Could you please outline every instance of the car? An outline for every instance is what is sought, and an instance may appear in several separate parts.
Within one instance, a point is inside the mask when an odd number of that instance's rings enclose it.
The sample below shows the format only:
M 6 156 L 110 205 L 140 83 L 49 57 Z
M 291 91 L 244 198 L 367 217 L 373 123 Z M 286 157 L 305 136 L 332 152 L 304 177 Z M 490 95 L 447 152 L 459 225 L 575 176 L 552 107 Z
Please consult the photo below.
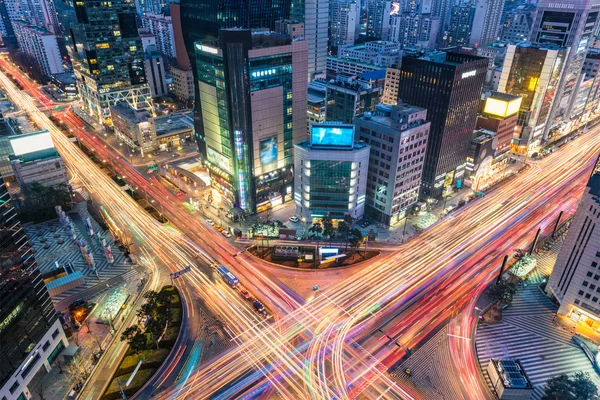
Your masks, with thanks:
M 181 191 L 179 191 L 175 194 L 179 197 L 183 197 L 185 194 Z
M 215 225 L 215 227 L 217 230 L 217 231 L 221 232 L 223 231 L 223 227 L 219 226 L 220 225 Z
M 228 238 L 230 238 L 232 235 L 229 231 L 224 229 L 224 231 L 223 229 L 221 233 L 224 234 L 222 235 Z
M 211 219 L 207 219 L 206 222 L 212 226 L 216 225 L 215 224 Z
M 289 221 L 293 223 L 295 223 L 299 222 L 299 218 L 295 216 L 291 216 L 290 218 L 289 216 Z
M 262 312 L 264 311 L 264 307 L 262 303 L 259 301 L 257 300 L 253 302 L 253 306 L 257 312 Z
M 246 289 L 242 287 L 239 291 L 243 298 L 244 297 L 246 299 L 251 299 L 252 297 L 250 293 Z

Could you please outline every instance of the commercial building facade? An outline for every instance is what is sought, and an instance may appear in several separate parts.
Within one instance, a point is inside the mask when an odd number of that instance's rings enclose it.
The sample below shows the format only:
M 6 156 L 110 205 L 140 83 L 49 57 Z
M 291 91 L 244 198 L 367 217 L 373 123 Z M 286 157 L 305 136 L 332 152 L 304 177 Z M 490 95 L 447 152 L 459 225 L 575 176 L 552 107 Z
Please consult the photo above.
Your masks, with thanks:
M 515 153 L 526 153 L 535 148 L 547 138 L 547 126 L 550 120 L 554 102 L 557 101 L 556 96 L 569 50 L 551 44 L 537 45 L 530 43 L 520 43 L 516 45 L 509 45 L 505 59 L 497 91 L 522 97 L 518 122 L 519 129 L 516 133 L 512 149 Z
M 562 72 L 556 92 L 557 101 L 554 102 L 550 115 L 550 123 L 546 126 L 543 136 L 544 141 L 560 132 L 562 128 L 567 127 L 578 86 L 583 62 L 594 35 L 596 34 L 599 21 L 600 5 L 600 0 L 570 0 L 566 2 L 557 2 L 553 0 L 539 0 L 530 37 L 531 42 L 543 44 L 553 44 L 557 46 L 569 48 L 565 63 L 565 67 Z
M 136 13 L 135 4 L 127 0 L 113 0 L 110 7 L 97 7 L 93 2 L 72 2 L 62 5 L 67 8 L 62 14 L 65 18 L 64 24 L 69 27 L 66 33 L 67 47 L 78 83 L 78 88 L 84 109 L 94 116 L 103 124 L 111 125 L 110 114 L 110 107 L 124 100 L 136 109 L 151 109 L 150 90 L 146 82 L 143 63 L 144 54 L 136 23 Z
M 133 150 L 140 151 L 142 156 L 152 151 L 156 148 L 156 128 L 151 114 L 146 110 L 133 108 L 126 102 L 123 101 L 110 107 L 111 118 L 113 122 L 113 126 L 114 132 L 117 138 L 122 141 Z
M 211 185 L 227 205 L 253 212 L 264 203 L 274 204 L 291 199 L 293 182 L 293 145 L 306 137 L 307 87 L 306 83 L 307 43 L 302 40 L 293 40 L 288 36 L 273 34 L 252 34 L 251 30 L 228 29 L 220 31 L 220 40 L 204 41 L 196 44 L 196 62 L 198 73 L 200 113 L 204 130 L 197 133 L 200 152 L 210 173 Z
M 0 279 L 3 283 L 0 287 L 0 341 L 2 348 L 0 355 L 0 398 L 10 400 L 29 398 L 33 395 L 28 388 L 30 382 L 42 368 L 49 372 L 52 363 L 68 342 L 37 266 L 36 262 L 27 238 L 17 216 L 15 209 L 11 206 L 9 193 L 3 180 L 0 175 L 0 262 Z
M 339 124 L 325 123 L 313 125 L 311 129 L 311 139 L 294 145 L 294 199 L 296 206 L 296 215 L 303 221 L 308 223 L 328 215 L 333 219 L 343 219 L 346 214 L 356 219 L 360 219 L 364 214 L 369 157 L 369 146 L 359 142 L 354 142 L 354 127 L 349 124 Z
M 16 21 L 11 21 L 17 41 L 21 50 L 35 60 L 47 76 L 54 74 L 62 73 L 64 70 L 56 36 L 52 33 L 43 28 L 32 25 L 25 21 L 20 20 Z
M 462 182 L 467 152 L 476 122 L 482 88 L 487 70 L 488 62 L 486 58 L 471 55 L 448 52 L 431 52 L 418 56 L 405 56 L 402 61 L 399 89 L 399 101 L 427 109 L 428 117 L 431 122 L 431 126 L 422 178 L 421 196 L 439 197 L 445 188 L 452 184 Z
M 484 107 L 477 119 L 476 129 L 485 129 L 492 132 L 497 140 L 494 150 L 494 157 L 497 159 L 510 151 L 518 119 L 518 115 L 522 101 L 521 97 L 499 92 L 491 92 L 489 96 L 485 99 Z
M 547 285 L 546 292 L 557 299 L 561 303 L 557 314 L 569 316 L 572 321 L 584 323 L 593 329 L 600 330 L 600 191 L 600 172 L 596 171 L 592 175 L 586 187 L 571 223 L 566 237 Z
M 379 105 L 373 114 L 369 113 L 356 118 L 354 123 L 359 139 L 370 146 L 366 204 L 366 213 L 376 221 L 389 225 L 400 222 L 407 214 L 407 210 L 418 201 L 422 173 L 430 126 L 430 122 L 426 121 L 427 117 L 427 110 L 401 103 L 396 106 Z

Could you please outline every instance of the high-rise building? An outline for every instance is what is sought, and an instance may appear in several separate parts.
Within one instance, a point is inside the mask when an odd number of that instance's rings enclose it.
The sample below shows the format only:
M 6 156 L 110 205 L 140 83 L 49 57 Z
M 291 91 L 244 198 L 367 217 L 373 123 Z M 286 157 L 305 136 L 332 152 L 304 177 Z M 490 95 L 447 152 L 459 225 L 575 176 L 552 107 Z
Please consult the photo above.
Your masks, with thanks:
M 421 56 L 405 56 L 402 60 L 399 90 L 399 101 L 426 108 L 431 122 L 431 126 L 422 178 L 421 196 L 437 197 L 441 195 L 445 187 L 462 180 L 467 152 L 475 125 L 480 101 L 481 92 L 489 61 L 485 58 L 466 54 L 436 51 L 427 53 Z
M 447 46 L 467 46 L 469 43 L 474 20 L 476 7 L 469 4 L 462 4 L 452 7 L 447 37 Z
M 307 77 L 307 43 L 303 40 L 293 40 L 288 36 L 271 33 L 264 34 L 238 29 L 225 29 L 220 31 L 218 40 L 205 40 L 196 44 L 196 62 L 198 75 L 200 116 L 204 128 L 202 132 L 197 132 L 199 147 L 210 174 L 212 187 L 229 207 L 239 207 L 252 213 L 264 204 L 291 200 L 293 181 L 293 145 L 306 137 Z
M 358 36 L 359 32 L 360 14 L 360 7 L 355 0 L 330 0 L 329 7 L 330 16 L 329 17 L 329 50 L 336 53 L 338 46 L 349 45 L 354 45 L 355 40 Z
M 12 24 L 19 46 L 23 52 L 33 59 L 47 76 L 54 74 L 62 73 L 64 70 L 56 36 L 52 33 L 45 29 L 34 25 L 31 25 L 25 21 L 19 20 L 15 20 Z
M 389 34 L 391 4 L 391 0 L 367 0 L 367 25 L 366 34 L 368 38 L 373 39 L 385 40 Z
M 523 41 L 529 40 L 530 34 L 532 28 L 534 15 L 536 11 L 535 6 L 530 5 L 528 6 L 522 6 L 518 7 L 514 14 L 505 24 L 502 29 L 501 40 L 514 44 Z
M 516 45 L 509 45 L 506 54 L 497 91 L 518 96 L 523 98 L 519 112 L 518 127 L 513 143 L 512 150 L 517 153 L 526 153 L 540 144 L 544 137 L 545 128 L 550 120 L 552 107 L 557 100 L 557 93 L 559 82 L 567 58 L 568 50 L 552 44 L 536 45 L 529 42 L 522 42 Z
M 17 42 L 16 38 L 11 22 L 11 15 L 9 11 L 11 3 L 11 0 L 0 0 L 0 34 L 4 46 L 13 49 L 17 47 Z
M 155 36 L 157 49 L 160 53 L 168 57 L 176 58 L 177 56 L 173 26 L 171 16 L 165 16 L 161 14 L 149 14 L 141 17 L 142 22 L 142 26 Z
M 500 21 L 504 6 L 504 0 L 477 0 L 475 4 L 475 10 L 469 43 L 470 47 L 483 47 L 499 39 L 499 34 L 501 26 Z
M 2 177 L 0 177 L 0 249 L 0 319 L 0 348 L 0 398 L 10 400 L 30 398 L 31 394 L 27 386 L 42 367 L 48 372 L 53 362 L 68 342 L 39 271 L 29 243 L 15 210 L 11 205 L 8 191 Z
M 168 94 L 168 90 L 165 69 L 165 61 L 162 55 L 157 51 L 156 46 L 151 46 L 145 51 L 144 58 L 144 68 L 148 84 L 153 98 L 165 96 Z
M 568 316 L 573 321 L 587 324 L 591 328 L 597 331 L 600 326 L 600 183 L 600 172 L 594 172 L 587 184 L 577 209 L 570 225 L 569 230 L 558 256 L 546 288 L 546 292 L 557 299 L 560 304 L 558 314 Z
M 333 219 L 343 219 L 346 214 L 355 219 L 361 219 L 364 214 L 369 161 L 369 146 L 364 143 L 354 140 L 354 127 L 350 124 L 323 123 L 325 124 L 314 124 L 311 128 L 310 140 L 303 141 L 294 145 L 294 199 L 296 206 L 296 215 L 303 221 L 308 223 L 328 215 Z
M 493 133 L 496 140 L 493 156 L 496 162 L 503 155 L 509 152 L 517 125 L 518 115 L 522 101 L 521 97 L 509 94 L 497 92 L 491 92 L 485 101 L 483 110 L 478 117 L 476 125 L 476 129 L 484 129 Z
M 349 124 L 353 122 L 354 118 L 365 113 L 374 111 L 376 106 L 380 102 L 381 88 L 368 82 L 356 80 L 340 80 L 342 79 L 327 83 L 327 99 L 326 120 Z
M 292 4 L 290 14 L 291 18 L 304 23 L 305 39 L 307 43 L 308 53 L 308 80 L 309 82 L 316 78 L 324 78 L 326 73 L 327 53 L 327 47 L 329 27 L 329 4 L 330 0 L 291 0 Z
M 135 108 L 144 109 L 151 109 L 151 98 L 143 67 L 144 54 L 136 23 L 136 11 L 134 3 L 128 0 L 113 0 L 110 7 L 101 7 L 93 2 L 71 2 L 61 5 L 66 9 L 60 14 L 65 17 L 64 26 L 68 28 L 66 41 L 74 72 L 78 82 L 78 88 L 84 108 L 102 123 L 110 125 L 110 107 L 121 101 L 126 101 Z
M 412 46 L 421 46 L 427 48 L 433 48 L 436 40 L 439 27 L 439 18 L 433 18 L 430 14 L 412 13 L 391 14 L 390 21 L 389 40 L 393 42 L 399 43 L 401 48 Z
M 398 100 L 400 77 L 400 68 L 397 66 L 394 66 L 386 68 L 386 73 L 384 85 L 383 92 L 381 99 L 381 103 L 388 105 L 396 105 Z
M 354 122 L 355 128 L 360 139 L 370 146 L 369 168 L 367 185 L 366 212 L 372 218 L 387 225 L 393 225 L 406 216 L 406 211 L 418 201 L 421 178 L 430 126 L 430 122 L 426 121 L 428 111 L 422 108 L 400 103 L 396 106 L 378 105 L 374 113 L 368 113 L 356 118 Z
M 530 37 L 530 41 L 543 44 L 550 43 L 562 47 L 567 47 L 569 50 L 560 82 L 556 92 L 557 100 L 553 105 L 549 121 L 542 136 L 545 141 L 569 121 L 579 82 L 584 58 L 598 26 L 600 7 L 600 0 L 571 0 L 567 2 L 557 2 L 553 0 L 540 0 L 537 4 L 537 9 Z
M 388 67 L 399 63 L 402 57 L 402 52 L 399 43 L 388 41 L 381 40 L 377 41 L 371 41 L 364 44 L 349 46 L 341 46 L 338 50 L 338 57 L 343 58 L 347 58 L 382 67 Z
M 172 3 L 169 6 L 172 23 L 173 34 L 176 58 L 177 58 L 177 65 L 180 69 L 185 70 L 190 70 L 190 61 L 184 40 L 182 29 L 181 12 L 181 8 L 179 4 Z

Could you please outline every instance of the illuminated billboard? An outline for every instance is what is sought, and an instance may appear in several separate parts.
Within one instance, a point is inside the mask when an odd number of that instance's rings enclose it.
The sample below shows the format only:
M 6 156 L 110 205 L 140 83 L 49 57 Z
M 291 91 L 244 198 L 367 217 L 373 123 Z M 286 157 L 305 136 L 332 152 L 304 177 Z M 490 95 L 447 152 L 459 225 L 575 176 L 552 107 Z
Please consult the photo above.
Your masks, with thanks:
M 277 136 L 274 136 L 260 141 L 260 160 L 262 165 L 264 166 L 275 163 L 277 160 L 278 149 L 277 148 Z
M 51 134 L 47 131 L 43 131 L 25 135 L 20 135 L 13 139 L 9 140 L 15 156 L 19 156 L 35 152 L 55 148 L 51 138 Z
M 485 102 L 484 111 L 487 114 L 496 115 L 501 117 L 505 117 L 510 116 L 516 114 L 519 110 L 521 105 L 522 99 L 520 96 L 511 100 L 505 100 L 492 97 L 488 97 Z
M 349 148 L 353 148 L 354 127 L 350 124 L 313 124 L 311 127 L 311 135 L 310 139 L 312 147 L 322 147 L 335 148 L 340 147 Z

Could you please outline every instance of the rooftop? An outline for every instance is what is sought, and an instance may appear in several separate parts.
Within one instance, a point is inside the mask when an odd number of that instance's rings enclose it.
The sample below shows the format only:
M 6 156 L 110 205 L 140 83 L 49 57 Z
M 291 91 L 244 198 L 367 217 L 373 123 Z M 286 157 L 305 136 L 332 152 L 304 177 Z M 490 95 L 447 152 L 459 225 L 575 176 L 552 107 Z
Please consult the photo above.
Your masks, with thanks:
M 53 36 L 54 34 L 50 32 L 46 29 L 35 25 L 33 25 L 26 21 L 22 20 L 13 20 L 12 23 L 20 25 L 29 30 L 41 36 Z
M 121 101 L 115 105 L 110 107 L 112 113 L 113 111 L 123 117 L 135 123 L 143 122 L 153 117 L 151 115 L 147 110 L 141 109 L 136 109 L 132 107 L 125 101 Z
M 189 112 L 185 113 L 174 113 L 166 116 L 160 117 L 155 118 L 155 127 L 157 136 L 174 134 L 184 130 L 194 129 L 194 123 L 192 113 Z
M 57 73 L 59 74 L 53 74 L 52 77 L 61 82 L 67 84 L 75 84 L 76 80 L 75 75 L 71 72 L 66 71 L 68 72 Z
M 518 96 L 501 92 L 493 91 L 492 90 L 489 97 L 500 100 L 504 101 L 509 102 L 516 100 L 517 100 L 521 97 L 519 96 Z
M 521 364 L 519 360 L 497 359 L 492 358 L 490 361 L 494 366 L 503 380 L 504 388 L 523 389 L 532 389 L 532 385 Z
M 368 71 L 358 75 L 359 78 L 365 80 L 365 81 L 386 79 L 385 78 L 386 74 L 386 69 L 380 69 L 382 70 Z
M 322 148 L 316 147 L 312 147 L 309 140 L 305 140 L 294 145 L 303 148 L 307 150 L 315 151 L 330 152 L 352 152 L 368 148 L 368 145 L 362 141 L 355 141 L 352 148 L 338 148 L 330 147 Z

